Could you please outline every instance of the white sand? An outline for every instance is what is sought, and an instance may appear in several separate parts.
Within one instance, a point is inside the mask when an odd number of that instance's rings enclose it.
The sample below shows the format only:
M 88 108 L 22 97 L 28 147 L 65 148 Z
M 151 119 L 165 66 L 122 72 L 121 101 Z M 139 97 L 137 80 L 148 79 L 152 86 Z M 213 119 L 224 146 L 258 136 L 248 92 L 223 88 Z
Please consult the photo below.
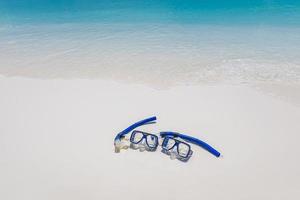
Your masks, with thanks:
M 112 199 L 195 199 L 252 199 L 300 199 L 300 155 L 300 122 L 300 109 L 297 98 L 291 101 L 264 94 L 272 87 L 266 87 L 260 91 L 243 86 L 184 86 L 163 90 L 152 89 L 146 86 L 99 80 L 49 80 L 0 77 L 0 200 L 48 200 L 83 199 L 87 200 Z M 140 129 L 149 131 L 172 130 L 187 133 L 200 138 L 220 150 L 224 157 L 219 159 L 193 145 L 194 155 L 188 163 L 182 163 L 176 160 L 172 160 L 158 151 L 154 153 L 129 150 L 114 154 L 113 141 L 115 134 L 133 122 L 153 115 L 158 116 L 158 123 Z M 298 95 L 300 90 L 294 89 L 292 93 Z

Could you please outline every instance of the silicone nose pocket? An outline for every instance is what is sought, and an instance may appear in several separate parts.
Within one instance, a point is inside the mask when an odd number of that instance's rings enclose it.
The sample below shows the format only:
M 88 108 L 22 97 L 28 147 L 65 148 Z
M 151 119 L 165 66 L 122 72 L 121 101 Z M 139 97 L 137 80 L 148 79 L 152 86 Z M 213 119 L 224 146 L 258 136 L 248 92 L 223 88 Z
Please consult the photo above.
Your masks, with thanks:
M 171 160 L 173 160 L 177 158 L 177 147 L 174 147 L 170 152 L 170 156 Z
M 146 139 L 147 141 L 148 146 L 152 148 L 155 148 L 156 147 L 158 142 L 157 137 L 156 137 L 152 135 L 147 135 Z
M 146 150 L 146 146 L 144 138 L 139 144 L 138 147 L 139 147 L 139 151 L 142 152 Z

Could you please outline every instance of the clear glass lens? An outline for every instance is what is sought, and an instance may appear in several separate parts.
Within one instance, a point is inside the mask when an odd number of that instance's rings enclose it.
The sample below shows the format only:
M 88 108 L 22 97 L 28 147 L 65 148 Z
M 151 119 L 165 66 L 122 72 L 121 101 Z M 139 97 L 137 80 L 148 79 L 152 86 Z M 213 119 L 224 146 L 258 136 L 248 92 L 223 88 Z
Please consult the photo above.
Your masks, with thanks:
M 176 143 L 176 141 L 174 139 L 170 138 L 165 138 L 164 146 L 163 147 L 167 150 L 169 150 L 173 148 Z
M 184 143 L 179 143 L 178 147 L 178 151 L 179 155 L 183 157 L 187 157 L 190 149 L 189 146 Z
M 158 138 L 152 135 L 147 135 L 147 139 L 146 137 L 147 141 L 147 142 L 149 146 L 150 147 L 156 147 L 157 145 L 157 141 L 158 143 L 157 139 Z
M 143 133 L 139 132 L 135 132 L 132 134 L 134 134 L 131 139 L 132 141 L 131 142 L 135 143 L 139 143 L 143 138 Z

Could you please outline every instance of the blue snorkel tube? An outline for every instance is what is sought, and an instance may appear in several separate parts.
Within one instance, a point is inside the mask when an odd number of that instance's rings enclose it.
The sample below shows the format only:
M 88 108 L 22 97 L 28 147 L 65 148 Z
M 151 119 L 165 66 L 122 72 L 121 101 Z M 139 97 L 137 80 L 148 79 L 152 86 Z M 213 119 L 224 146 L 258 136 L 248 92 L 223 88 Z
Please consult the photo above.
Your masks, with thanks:
M 167 131 L 169 132 L 160 132 L 160 136 L 163 137 L 169 136 L 174 137 L 178 137 L 186 141 L 199 146 L 203 148 L 212 154 L 217 157 L 220 157 L 221 153 L 219 152 L 208 144 L 196 138 L 186 135 L 174 132 L 173 132 Z
M 154 123 L 156 120 L 157 119 L 156 116 L 154 116 L 149 118 L 148 118 L 137 122 L 133 124 L 116 135 L 115 139 L 114 140 L 115 145 L 116 143 L 116 142 L 120 141 L 122 137 L 123 137 L 130 132 L 136 128 L 143 125 L 150 123 Z

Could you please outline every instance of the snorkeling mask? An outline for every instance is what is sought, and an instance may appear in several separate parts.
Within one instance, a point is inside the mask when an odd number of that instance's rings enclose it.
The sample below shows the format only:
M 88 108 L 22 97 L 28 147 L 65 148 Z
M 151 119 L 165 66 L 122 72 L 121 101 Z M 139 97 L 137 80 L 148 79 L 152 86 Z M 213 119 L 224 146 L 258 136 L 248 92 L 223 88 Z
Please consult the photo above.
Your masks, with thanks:
M 140 126 L 151 123 L 155 123 L 156 117 L 151 117 L 138 122 L 130 126 L 118 134 L 117 135 L 114 142 L 115 146 L 115 152 L 120 152 L 121 149 L 126 149 L 130 148 L 142 151 L 156 151 L 157 147 L 161 145 L 162 149 L 162 153 L 169 155 L 171 159 L 177 159 L 181 161 L 186 162 L 189 160 L 193 153 L 191 149 L 190 143 L 194 144 L 203 148 L 218 158 L 221 154 L 218 151 L 206 143 L 196 138 L 186 135 L 170 131 L 166 132 L 160 132 L 161 144 L 160 145 L 159 139 L 157 135 L 140 131 L 134 129 Z M 132 131 L 131 135 L 129 140 L 124 137 L 128 134 Z
M 127 149 L 131 146 L 128 140 L 125 136 L 138 127 L 144 125 L 151 123 L 155 123 L 156 119 L 156 117 L 155 116 L 137 122 L 133 124 L 116 135 L 115 139 L 114 140 L 115 151 L 116 153 L 120 152 L 121 149 Z M 145 137 L 143 136 L 139 141 L 138 137 L 139 138 L 141 134 L 138 133 L 137 135 L 137 139 L 134 139 L 132 143 L 131 144 L 135 144 L 133 146 L 137 147 L 138 144 L 141 144 L 139 145 L 141 148 L 142 144 L 141 146 L 142 143 L 144 147 L 145 145 L 145 149 L 148 149 L 149 148 L 146 148 L 147 144 L 147 142 L 145 142 L 145 138 L 147 141 L 147 136 Z M 157 145 L 158 143 L 158 137 L 155 135 L 153 135 L 157 137 Z M 150 147 L 149 149 L 150 149 L 154 149 Z M 144 132 L 139 131 L 142 133 Z

